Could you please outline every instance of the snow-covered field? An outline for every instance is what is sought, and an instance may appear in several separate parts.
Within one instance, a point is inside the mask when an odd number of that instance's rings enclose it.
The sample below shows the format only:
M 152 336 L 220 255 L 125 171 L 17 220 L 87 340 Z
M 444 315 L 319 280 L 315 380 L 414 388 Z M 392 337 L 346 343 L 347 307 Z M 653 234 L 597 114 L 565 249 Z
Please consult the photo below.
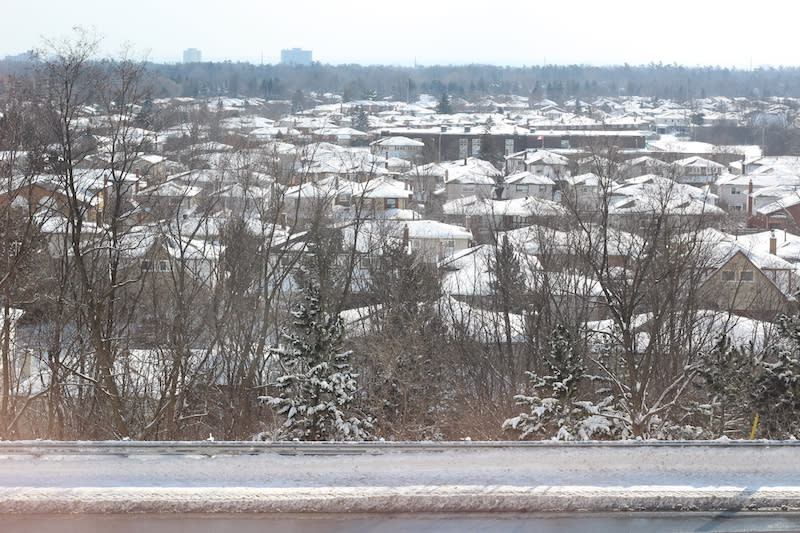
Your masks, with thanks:
M 445 443 L 422 447 L 370 444 L 342 446 L 342 455 L 331 454 L 329 444 L 324 455 L 313 455 L 314 447 L 304 446 L 304 455 L 285 455 L 286 448 L 261 447 L 257 455 L 215 454 L 214 446 L 207 442 L 193 454 L 191 445 L 181 444 L 186 453 L 171 456 L 168 443 L 131 452 L 132 443 L 120 443 L 120 455 L 42 454 L 32 442 L 30 452 L 19 452 L 0 445 L 0 513 L 122 513 L 317 512 L 322 513 L 615 511 L 624 510 L 800 510 L 800 443 L 692 443 L 674 444 L 631 442 L 590 445 L 563 443 L 537 443 L 533 445 L 464 443 L 452 447 Z

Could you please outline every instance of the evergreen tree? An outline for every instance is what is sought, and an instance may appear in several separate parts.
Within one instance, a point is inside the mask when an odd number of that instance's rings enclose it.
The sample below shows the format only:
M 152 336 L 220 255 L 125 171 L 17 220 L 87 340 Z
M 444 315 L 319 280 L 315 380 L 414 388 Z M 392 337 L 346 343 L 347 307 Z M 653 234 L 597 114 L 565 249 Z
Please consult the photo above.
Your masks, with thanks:
M 755 393 L 755 407 L 760 416 L 759 434 L 771 439 L 782 439 L 796 437 L 800 431 L 800 422 L 797 418 L 797 414 L 800 409 L 800 316 L 781 316 L 778 320 L 778 330 L 782 342 L 764 360 L 760 361 L 761 373 L 754 381 Z
M 134 118 L 134 122 L 137 126 L 145 129 L 149 129 L 153 127 L 154 105 L 153 100 L 148 96 L 144 101 L 139 112 Z
M 701 424 L 703 429 L 700 435 L 706 438 L 715 438 L 726 436 L 733 438 L 746 438 L 750 431 L 750 424 L 754 414 L 750 399 L 753 393 L 753 380 L 758 371 L 758 361 L 749 351 L 737 348 L 726 335 L 719 337 L 712 350 L 699 354 L 698 376 L 702 379 L 701 385 L 707 396 L 707 401 L 689 407 L 690 411 L 702 413 L 708 419 Z
M 549 374 L 542 376 L 528 371 L 534 393 L 530 396 L 518 395 L 514 397 L 518 405 L 527 407 L 530 411 L 506 420 L 502 426 L 504 430 L 520 431 L 520 439 L 588 440 L 600 437 L 618 437 L 620 432 L 615 420 L 621 416 L 615 406 L 613 396 L 606 397 L 596 404 L 588 401 L 578 401 L 581 384 L 589 379 L 582 356 L 575 351 L 574 345 L 567 329 L 559 324 L 551 334 L 549 353 L 545 355 L 544 361 Z
M 447 92 L 443 90 L 441 97 L 439 101 L 436 109 L 437 113 L 442 114 L 452 114 L 452 108 L 449 96 Z
M 278 395 L 261 397 L 285 419 L 279 438 L 316 441 L 333 440 L 365 440 L 371 438 L 372 419 L 361 415 L 352 407 L 357 390 L 356 374 L 352 372 L 349 362 L 351 352 L 343 349 L 343 327 L 341 317 L 327 313 L 322 306 L 318 289 L 312 285 L 305 290 L 304 303 L 291 313 L 294 317 L 294 331 L 283 335 L 289 348 L 277 348 L 270 350 L 280 361 L 284 373 L 277 379 Z
M 299 113 L 305 109 L 305 98 L 302 90 L 297 89 L 293 95 L 291 101 L 292 105 L 291 109 L 292 113 Z
M 509 241 L 507 235 L 503 235 L 502 243 L 494 248 L 494 256 L 489 259 L 488 270 L 493 275 L 490 285 L 494 298 L 494 306 L 502 315 L 505 341 L 505 354 L 507 358 L 507 365 L 512 371 L 512 377 L 515 381 L 517 376 L 513 346 L 513 335 L 511 320 L 511 314 L 520 312 L 525 292 L 525 278 L 523 274 L 522 265 L 513 247 Z
M 375 376 L 368 380 L 374 404 L 373 412 L 380 413 L 381 427 L 388 437 L 406 439 L 434 439 L 441 438 L 443 420 L 454 411 L 452 383 L 443 378 L 451 369 L 447 361 L 447 351 L 451 343 L 447 328 L 442 322 L 439 304 L 442 293 L 437 268 L 415 252 L 409 252 L 408 245 L 401 242 L 387 241 L 369 268 L 369 293 L 375 308 L 380 310 L 372 328 L 376 348 L 368 364 L 374 369 Z
M 359 106 L 351 108 L 351 123 L 353 128 L 361 131 L 365 132 L 369 130 L 369 118 L 363 106 Z

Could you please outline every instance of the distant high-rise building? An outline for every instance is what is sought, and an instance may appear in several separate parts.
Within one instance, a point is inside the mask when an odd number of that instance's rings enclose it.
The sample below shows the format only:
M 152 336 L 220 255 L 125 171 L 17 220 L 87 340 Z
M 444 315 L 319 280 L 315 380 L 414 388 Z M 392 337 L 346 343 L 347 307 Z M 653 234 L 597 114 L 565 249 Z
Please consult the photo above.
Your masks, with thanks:
M 9 55 L 5 56 L 5 61 L 14 62 L 24 62 L 33 60 L 36 56 L 35 52 L 32 50 L 14 55 Z
M 200 50 L 195 48 L 190 48 L 183 51 L 183 62 L 185 63 L 202 62 L 202 55 Z
M 312 51 L 308 50 L 303 50 L 299 48 L 293 48 L 291 49 L 285 49 L 281 51 L 281 63 L 291 65 L 311 65 L 312 61 Z

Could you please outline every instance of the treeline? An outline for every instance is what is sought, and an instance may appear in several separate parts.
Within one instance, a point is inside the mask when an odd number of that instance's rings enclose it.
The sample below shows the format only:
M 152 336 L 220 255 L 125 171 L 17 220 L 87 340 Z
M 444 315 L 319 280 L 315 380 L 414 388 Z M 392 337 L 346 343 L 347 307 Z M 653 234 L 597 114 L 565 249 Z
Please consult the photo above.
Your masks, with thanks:
M 576 97 L 582 98 L 625 95 L 685 100 L 716 95 L 734 97 L 800 96 L 800 68 L 761 68 L 749 71 L 716 67 L 692 68 L 675 65 L 619 66 L 600 67 L 580 65 L 558 66 L 504 67 L 481 65 L 411 67 L 313 64 L 309 66 L 260 65 L 227 62 L 171 65 L 149 65 L 162 83 L 162 96 L 196 96 L 204 94 L 227 94 L 233 96 L 258 96 L 266 98 L 289 98 L 296 90 L 339 93 L 347 100 L 373 97 L 412 100 L 420 93 L 439 94 L 444 91 L 462 97 L 472 97 L 511 94 L 539 96 L 559 100 Z
M 524 67 L 504 67 L 488 65 L 463 65 L 408 67 L 377 65 L 332 65 L 316 63 L 309 66 L 297 66 L 225 62 L 219 63 L 206 62 L 187 64 L 147 64 L 154 86 L 154 97 L 193 97 L 211 95 L 289 99 L 297 91 L 340 94 L 346 99 L 385 98 L 413 101 L 420 93 L 437 94 L 444 92 L 466 98 L 514 94 L 559 101 L 575 97 L 588 98 L 603 96 L 635 96 L 684 100 L 716 96 L 739 97 L 800 97 L 800 68 L 788 67 L 745 70 L 717 67 L 687 67 L 676 65 L 653 64 L 636 66 L 549 65 Z M 25 63 L 0 60 L 0 75 L 19 73 L 30 66 Z

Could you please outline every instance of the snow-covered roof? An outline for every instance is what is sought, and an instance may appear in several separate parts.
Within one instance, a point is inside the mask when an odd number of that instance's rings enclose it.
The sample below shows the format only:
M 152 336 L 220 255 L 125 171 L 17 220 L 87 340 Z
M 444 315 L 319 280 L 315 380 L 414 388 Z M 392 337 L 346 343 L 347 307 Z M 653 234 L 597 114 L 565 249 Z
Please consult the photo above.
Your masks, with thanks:
M 721 335 L 727 335 L 735 346 L 749 347 L 751 342 L 755 351 L 761 351 L 771 339 L 776 326 L 769 322 L 760 321 L 720 311 L 708 310 L 698 310 L 693 312 L 693 318 L 689 320 L 661 320 L 662 325 L 687 324 L 692 329 L 679 336 L 682 342 L 690 343 L 695 351 L 710 350 Z M 595 344 L 615 343 L 620 341 L 616 337 L 614 320 L 609 319 L 597 321 L 587 322 L 584 327 L 588 334 L 590 343 Z M 651 331 L 653 315 L 649 313 L 633 316 L 631 323 L 634 329 L 639 331 L 636 337 L 637 350 L 641 352 L 647 349 L 652 334 L 664 334 L 664 339 L 674 338 L 665 331 Z
M 435 176 L 444 178 L 451 180 L 466 175 L 476 175 L 494 177 L 498 177 L 503 174 L 489 162 L 475 158 L 468 158 L 465 160 L 460 160 L 437 163 L 431 163 L 416 167 L 406 173 L 407 175 L 420 176 Z
M 424 147 L 424 143 L 404 136 L 394 136 L 392 137 L 387 137 L 379 139 L 370 143 L 370 146 L 393 147 Z
M 167 197 L 174 198 L 176 197 L 191 198 L 200 194 L 203 190 L 199 187 L 180 183 L 178 180 L 169 181 L 146 188 L 139 191 L 135 196 L 142 197 Z
M 408 220 L 402 224 L 409 229 L 409 237 L 413 239 L 463 239 L 472 240 L 473 236 L 471 231 L 461 226 L 430 220 Z
M 698 215 L 723 215 L 724 211 L 715 205 L 717 197 L 706 190 L 688 185 L 675 182 L 667 178 L 655 175 L 643 175 L 623 182 L 613 192 L 613 202 L 608 212 L 615 215 L 643 213 L 663 212 L 667 214 Z
M 522 171 L 505 177 L 505 183 L 508 185 L 524 184 L 545 185 L 555 185 L 555 183 L 552 179 L 545 176 L 535 174 L 526 171 Z
M 352 185 L 352 196 L 355 198 L 375 199 L 386 198 L 408 198 L 412 195 L 413 191 L 408 188 L 405 183 L 388 177 L 380 177 L 363 182 L 359 182 Z
M 682 235 L 677 238 L 693 242 L 702 246 L 707 270 L 712 273 L 724 267 L 734 256 L 741 254 L 757 268 L 761 270 L 765 275 L 787 299 L 794 300 L 794 293 L 800 286 L 800 280 L 797 276 L 794 265 L 776 255 L 770 253 L 761 246 L 754 246 L 753 242 L 745 239 L 739 242 L 738 238 L 715 229 L 709 228 L 698 232 Z
M 480 245 L 454 253 L 440 261 L 439 265 L 445 272 L 442 279 L 442 291 L 448 294 L 467 297 L 478 296 L 487 296 L 495 293 L 493 286 L 497 281 L 491 267 L 496 257 L 496 248 L 491 245 Z M 523 278 L 527 280 L 526 285 L 534 286 L 534 272 L 541 270 L 541 264 L 536 257 L 525 254 L 519 254 L 519 261 Z
M 678 160 L 673 163 L 677 166 L 687 168 L 721 169 L 725 169 L 725 166 L 717 162 L 698 156 L 690 156 L 690 157 Z
M 549 217 L 567 215 L 567 209 L 559 203 L 533 197 L 508 200 L 496 200 L 480 198 L 473 195 L 446 202 L 443 206 L 443 212 L 448 215 L 489 216 L 518 216 L 522 217 L 535 216 Z
M 536 163 L 546 165 L 551 165 L 564 166 L 569 164 L 569 159 L 566 157 L 547 150 L 531 148 L 505 156 L 506 160 L 517 159 L 521 159 L 527 164 L 532 164 Z

